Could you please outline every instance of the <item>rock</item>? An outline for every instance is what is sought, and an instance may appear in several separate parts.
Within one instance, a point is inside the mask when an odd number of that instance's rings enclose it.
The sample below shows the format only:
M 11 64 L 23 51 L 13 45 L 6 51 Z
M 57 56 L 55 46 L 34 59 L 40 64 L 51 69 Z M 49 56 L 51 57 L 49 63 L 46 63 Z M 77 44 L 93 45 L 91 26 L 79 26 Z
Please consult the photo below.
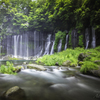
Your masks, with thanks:
M 96 60 L 96 61 L 93 62 L 99 65 L 100 65 L 100 60 Z
M 70 64 L 70 67 L 76 67 L 78 65 L 76 64 Z
M 85 63 L 83 61 L 79 61 L 78 64 L 80 66 L 81 66 Z
M 83 61 L 87 56 L 88 58 L 88 55 L 84 53 L 80 53 L 82 54 L 79 54 L 78 59 L 79 61 Z
M 66 61 L 61 65 L 66 66 L 70 66 L 71 62 L 71 61 L 68 60 Z
M 100 93 L 98 94 L 96 94 L 95 98 L 98 99 L 100 99 Z
M 21 71 L 21 69 L 25 69 L 24 68 L 23 66 L 19 66 L 15 67 L 15 72 L 17 72 L 17 73 Z
M 59 63 L 57 62 L 54 64 L 57 66 L 59 66 Z
M 90 70 L 89 73 L 90 74 L 97 77 L 100 77 L 100 66 L 98 70 Z
M 6 91 L 1 95 L 1 99 L 0 100 L 26 100 L 26 96 L 24 90 L 17 86 L 15 86 L 11 88 Z
M 27 69 L 27 63 L 25 62 L 23 62 L 23 65 L 24 69 Z
M 27 67 L 29 69 L 35 69 L 41 71 L 45 71 L 47 69 L 45 68 L 41 65 L 33 64 L 28 64 Z

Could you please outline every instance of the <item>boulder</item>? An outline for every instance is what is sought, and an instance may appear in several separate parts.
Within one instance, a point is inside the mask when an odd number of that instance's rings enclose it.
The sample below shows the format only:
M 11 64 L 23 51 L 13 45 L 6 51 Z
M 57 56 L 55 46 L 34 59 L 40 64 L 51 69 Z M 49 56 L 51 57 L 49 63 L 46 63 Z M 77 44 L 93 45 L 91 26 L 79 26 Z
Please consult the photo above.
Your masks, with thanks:
M 35 69 L 41 71 L 45 71 L 47 69 L 45 68 L 41 65 L 33 64 L 27 64 L 27 68 L 30 69 Z
M 22 66 L 18 66 L 16 67 L 15 68 L 14 72 L 18 73 L 18 72 L 22 71 L 20 70 L 25 68 Z
M 62 63 L 64 64 L 61 65 L 66 66 L 70 66 L 71 62 L 71 61 L 68 60 Z
M 100 65 L 100 60 L 96 60 L 96 61 L 93 62 L 99 65 Z
M 59 63 L 57 62 L 54 64 L 57 66 L 59 66 Z
M 81 53 L 80 55 L 79 53 L 78 59 L 79 61 L 83 61 L 85 58 L 89 56 L 90 55 L 88 55 L 85 53 Z
M 0 98 L 2 98 L 0 100 L 26 100 L 26 96 L 24 90 L 17 86 L 13 86 L 15 87 L 12 87 L 3 93 Z
M 90 70 L 89 73 L 90 74 L 97 77 L 100 77 L 100 66 L 98 70 Z

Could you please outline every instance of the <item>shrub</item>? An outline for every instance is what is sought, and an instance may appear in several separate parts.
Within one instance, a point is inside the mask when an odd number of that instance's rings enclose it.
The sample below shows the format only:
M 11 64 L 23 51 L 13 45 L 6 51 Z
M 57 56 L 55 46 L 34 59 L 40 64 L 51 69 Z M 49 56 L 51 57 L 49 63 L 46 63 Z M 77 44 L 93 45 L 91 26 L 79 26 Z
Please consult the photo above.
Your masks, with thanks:
M 95 70 L 98 69 L 98 65 L 94 63 L 89 61 L 85 61 L 82 66 L 80 70 L 82 73 L 86 73 L 91 70 Z
M 9 74 L 17 74 L 14 72 L 15 70 L 14 66 L 13 68 L 13 63 L 11 63 L 7 61 L 6 64 L 7 65 L 1 65 L 0 69 L 0 73 Z

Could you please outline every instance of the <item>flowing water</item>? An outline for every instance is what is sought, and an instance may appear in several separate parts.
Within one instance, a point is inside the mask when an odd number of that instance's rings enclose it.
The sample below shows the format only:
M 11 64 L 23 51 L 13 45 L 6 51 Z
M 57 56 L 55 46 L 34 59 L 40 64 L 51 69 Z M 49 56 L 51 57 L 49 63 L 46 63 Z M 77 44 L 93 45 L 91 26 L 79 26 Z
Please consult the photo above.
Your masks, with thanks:
M 67 49 L 68 41 L 68 33 L 66 36 L 66 41 L 64 49 L 65 51 Z
M 95 48 L 96 47 L 96 43 L 95 32 L 94 28 L 92 26 L 92 44 L 91 42 L 92 48 Z
M 60 39 L 58 46 L 58 52 L 60 52 L 62 47 L 62 40 Z
M 47 69 L 47 71 L 38 71 L 30 69 L 26 69 L 21 71 L 21 72 L 14 76 L 15 75 L 8 75 L 0 74 L 0 94 L 4 91 L 12 87 L 12 86 L 16 86 L 16 85 L 20 87 L 25 91 L 27 98 L 27 100 L 99 100 L 100 98 L 100 79 L 98 78 L 93 77 L 86 75 L 80 74 L 77 69 L 68 68 L 62 67 L 58 68 L 57 66 L 50 66 L 52 67 L 45 66 Z
M 89 43 L 89 34 L 88 27 L 85 31 L 85 36 L 86 44 L 86 48 L 84 49 L 88 49 Z

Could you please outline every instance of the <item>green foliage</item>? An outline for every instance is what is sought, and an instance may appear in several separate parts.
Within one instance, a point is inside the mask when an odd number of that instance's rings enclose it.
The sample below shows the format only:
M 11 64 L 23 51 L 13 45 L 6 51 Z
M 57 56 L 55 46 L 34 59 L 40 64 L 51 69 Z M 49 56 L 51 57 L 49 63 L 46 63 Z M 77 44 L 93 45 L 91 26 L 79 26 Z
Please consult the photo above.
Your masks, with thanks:
M 64 48 L 66 37 L 66 32 L 64 31 L 65 32 L 59 31 L 56 33 L 55 34 L 55 40 L 54 51 L 57 52 L 57 51 L 58 44 L 61 38 L 62 41 L 62 50 L 64 50 Z
M 89 61 L 85 61 L 80 70 L 82 73 L 86 73 L 90 70 L 97 70 L 98 69 L 98 65 L 94 63 Z
M 1 65 L 0 69 L 0 73 L 8 74 L 12 74 L 16 75 L 15 71 L 14 73 L 15 69 L 14 67 L 12 62 L 11 64 L 8 60 L 6 63 L 6 65 Z
M 70 49 L 65 49 L 67 50 L 57 53 L 56 53 L 52 55 L 46 55 L 41 58 L 38 58 L 37 62 L 36 60 L 37 63 L 41 62 L 45 64 L 46 65 L 50 65 L 48 66 L 55 65 L 56 62 L 60 63 L 58 64 L 60 65 L 64 64 L 62 63 L 68 60 L 71 61 L 71 65 L 73 65 L 77 66 L 78 60 L 78 56 L 81 51 Z M 81 49 L 81 48 L 80 47 L 80 49 Z
M 45 65 L 52 66 L 56 64 L 56 62 L 60 63 L 58 64 L 61 65 L 68 60 L 68 61 L 72 62 L 70 64 L 70 66 L 74 67 L 78 65 L 78 63 L 81 67 L 80 71 L 83 73 L 87 73 L 89 70 L 93 70 L 98 69 L 98 68 L 100 65 L 100 54 L 99 49 L 100 51 L 100 46 L 98 47 L 95 48 L 97 49 L 86 49 L 78 47 L 73 50 L 74 49 L 67 49 L 64 51 L 57 53 L 56 53 L 52 55 L 46 55 L 40 58 L 38 58 L 36 62 L 38 63 L 42 62 L 41 63 Z M 78 57 L 80 53 L 84 53 L 88 55 L 89 56 L 85 58 L 84 61 L 80 61 L 79 63 L 78 58 Z
M 83 42 L 83 35 L 80 35 L 79 38 L 79 43 L 78 43 L 80 47 L 84 47 Z

